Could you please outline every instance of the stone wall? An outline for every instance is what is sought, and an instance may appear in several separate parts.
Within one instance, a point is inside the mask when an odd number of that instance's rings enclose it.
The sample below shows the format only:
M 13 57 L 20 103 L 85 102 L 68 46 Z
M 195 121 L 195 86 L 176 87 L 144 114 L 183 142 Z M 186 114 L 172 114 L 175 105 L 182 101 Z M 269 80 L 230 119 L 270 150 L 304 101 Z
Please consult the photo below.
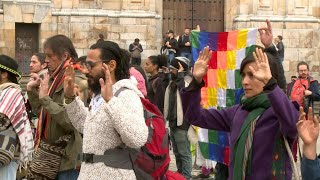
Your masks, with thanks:
M 237 1 L 227 0 L 225 10 L 225 22 L 226 22 L 225 26 L 226 30 L 236 29 L 266 26 L 265 21 L 267 18 L 271 20 L 273 28 L 273 36 L 281 35 L 284 37 L 283 42 L 285 46 L 285 59 L 283 64 L 288 82 L 292 75 L 296 75 L 296 66 L 299 61 L 305 61 L 309 63 L 312 76 L 320 80 L 319 68 L 320 64 L 320 5 L 319 1 L 313 0 L 292 0 L 288 1 L 266 0 L 239 0 Z
M 0 52 L 15 57 L 15 22 L 32 23 L 40 23 L 40 47 L 47 37 L 57 34 L 64 34 L 70 37 L 74 43 L 79 55 L 84 55 L 92 44 L 96 42 L 100 33 L 104 34 L 107 40 L 111 40 L 117 42 L 123 48 L 127 49 L 129 44 L 133 42 L 134 38 L 140 38 L 142 44 L 144 49 L 143 58 L 159 52 L 162 30 L 162 1 L 156 0 L 41 0 L 0 0 Z M 285 57 L 284 66 L 287 79 L 296 73 L 296 64 L 300 61 L 307 61 L 310 65 L 312 75 L 320 79 L 319 68 L 320 70 L 320 2 L 317 0 L 289 0 L 285 1 L 269 0 L 225 0 L 225 31 L 236 29 L 264 26 L 267 18 L 272 21 L 274 36 L 282 35 L 284 39 L 285 48 Z
M 40 0 L 1 0 L 0 5 L 0 53 L 7 54 L 13 57 L 15 56 L 15 22 L 28 23 L 40 23 L 39 39 L 40 50 L 45 39 L 56 34 L 63 34 L 70 37 L 76 48 L 79 55 L 84 55 L 92 44 L 96 42 L 100 33 L 104 34 L 106 40 L 118 42 L 121 48 L 128 49 L 129 44 L 133 42 L 135 38 L 139 38 L 144 49 L 143 58 L 158 53 L 161 40 L 162 25 L 161 20 L 162 6 L 155 0 L 63 0 L 54 0 L 50 1 Z

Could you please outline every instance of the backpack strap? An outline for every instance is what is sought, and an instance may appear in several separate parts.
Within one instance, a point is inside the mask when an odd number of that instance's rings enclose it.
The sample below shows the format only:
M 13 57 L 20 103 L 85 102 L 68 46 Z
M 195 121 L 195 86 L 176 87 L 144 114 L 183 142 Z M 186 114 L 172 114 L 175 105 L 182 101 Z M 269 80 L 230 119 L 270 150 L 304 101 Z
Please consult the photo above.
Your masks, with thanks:
M 121 92 L 129 88 L 123 87 L 122 87 L 116 91 L 114 95 L 116 97 L 118 97 Z
M 289 89 L 287 93 L 289 98 L 290 97 L 291 99 L 291 94 L 293 87 L 296 82 L 296 80 L 295 80 L 291 82 L 291 87 L 290 85 Z
M 130 154 L 129 148 L 121 146 L 115 148 L 106 150 L 104 153 L 104 155 L 98 155 L 86 153 L 83 153 L 81 161 L 83 162 L 90 163 L 96 163 L 101 162 L 105 164 L 106 166 L 116 168 L 125 169 L 129 170 L 133 169 L 132 162 Z
M 312 107 L 313 107 L 314 102 L 313 101 L 311 97 L 309 96 L 303 98 L 307 99 L 305 100 L 307 101 L 306 104 L 303 105 L 307 108 Z M 311 82 L 313 82 L 310 77 L 307 78 L 308 84 L 308 88 L 304 88 L 307 90 L 310 88 Z M 314 111 L 313 108 L 312 111 Z

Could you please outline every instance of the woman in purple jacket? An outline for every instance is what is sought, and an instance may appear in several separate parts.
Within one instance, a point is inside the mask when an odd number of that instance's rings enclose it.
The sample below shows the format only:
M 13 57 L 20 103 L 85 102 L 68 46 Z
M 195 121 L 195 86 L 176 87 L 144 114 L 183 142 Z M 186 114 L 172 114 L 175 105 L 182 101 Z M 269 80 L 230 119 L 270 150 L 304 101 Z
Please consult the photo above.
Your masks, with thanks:
M 244 96 L 241 100 L 240 104 L 223 110 L 209 109 L 203 109 L 200 105 L 200 90 L 204 83 L 202 78 L 207 73 L 211 52 L 207 46 L 200 54 L 194 66 L 193 79 L 190 85 L 186 88 L 181 90 L 182 101 L 186 119 L 192 124 L 204 128 L 230 132 L 230 154 L 229 179 L 238 180 L 252 180 L 291 179 L 292 173 L 289 158 L 284 145 L 283 136 L 287 138 L 291 146 L 297 135 L 297 130 L 295 124 L 299 117 L 298 111 L 294 104 L 290 102 L 285 94 L 278 86 L 276 80 L 272 77 L 270 68 L 267 55 L 257 48 L 255 53 L 250 54 L 241 62 L 240 72 L 242 76 L 242 85 L 244 89 Z

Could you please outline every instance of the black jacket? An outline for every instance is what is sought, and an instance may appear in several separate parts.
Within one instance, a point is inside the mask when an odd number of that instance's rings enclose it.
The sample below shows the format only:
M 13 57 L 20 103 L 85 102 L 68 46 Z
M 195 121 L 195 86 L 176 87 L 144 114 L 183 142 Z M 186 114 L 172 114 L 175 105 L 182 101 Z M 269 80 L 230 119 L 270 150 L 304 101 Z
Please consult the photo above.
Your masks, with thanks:
M 282 58 L 284 57 L 284 46 L 283 42 L 279 42 L 277 45 L 279 57 Z
M 190 41 L 190 34 L 189 36 L 183 35 L 181 35 L 178 41 L 179 48 L 179 52 L 182 53 L 191 53 L 191 46 L 185 46 L 185 43 L 190 42 L 188 43 L 192 43 Z
M 163 113 L 164 103 L 164 98 L 166 89 L 169 83 L 169 76 L 168 72 L 167 74 L 160 72 L 159 73 L 153 76 L 149 77 L 147 87 L 147 99 L 152 103 L 157 106 L 162 113 Z
M 286 81 L 284 73 L 284 70 L 281 62 L 280 62 L 278 53 L 275 47 L 275 46 L 272 45 L 271 47 L 265 48 L 264 52 L 268 55 L 269 63 L 270 67 L 272 71 L 272 76 L 276 79 L 278 84 L 281 89 L 286 90 Z
M 179 49 L 177 40 L 174 38 L 168 39 L 170 38 L 166 38 L 164 42 L 164 47 L 167 49 L 173 49 L 177 51 L 179 50 L 177 49 Z M 171 47 L 170 48 L 165 45 L 168 41 L 170 46 L 171 44 Z

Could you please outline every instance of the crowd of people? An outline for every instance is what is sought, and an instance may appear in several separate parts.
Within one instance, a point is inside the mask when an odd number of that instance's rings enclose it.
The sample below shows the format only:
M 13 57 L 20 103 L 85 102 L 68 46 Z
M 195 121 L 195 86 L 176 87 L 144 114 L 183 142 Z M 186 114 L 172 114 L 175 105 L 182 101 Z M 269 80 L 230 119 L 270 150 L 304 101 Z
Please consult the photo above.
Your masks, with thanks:
M 64 180 L 87 179 L 138 179 L 139 170 L 135 165 L 149 162 L 146 158 L 152 158 L 156 161 L 164 157 L 150 153 L 147 145 L 153 137 L 152 129 L 156 129 L 151 121 L 147 123 L 146 118 L 160 116 L 153 114 L 146 116 L 145 99 L 156 107 L 156 110 L 166 122 L 170 132 L 169 137 L 161 143 L 163 147 L 170 139 L 176 161 L 177 173 L 181 179 L 191 179 L 192 164 L 190 132 L 194 131 L 193 126 L 209 129 L 230 132 L 230 160 L 227 179 L 292 179 L 293 168 L 289 156 L 290 151 L 286 151 L 285 142 L 288 142 L 296 161 L 299 147 L 298 138 L 302 138 L 303 146 L 301 170 L 303 179 L 320 179 L 320 162 L 316 153 L 316 142 L 319 135 L 319 122 L 313 111 L 314 101 L 319 101 L 320 97 L 318 81 L 312 78 L 309 73 L 309 65 L 305 62 L 300 62 L 297 66 L 298 77 L 287 85 L 285 79 L 282 63 L 284 59 L 283 49 L 282 36 L 278 37 L 277 44 L 273 43 L 271 22 L 267 20 L 267 27 L 259 29 L 261 43 L 265 47 L 257 46 L 254 52 L 248 54 L 241 63 L 240 71 L 244 93 L 240 103 L 222 110 L 202 108 L 200 104 L 201 98 L 201 89 L 204 85 L 203 78 L 207 73 L 212 52 L 207 46 L 201 51 L 191 70 L 192 58 L 190 36 L 190 28 L 186 28 L 184 34 L 175 39 L 173 30 L 169 30 L 160 54 L 149 56 L 141 67 L 141 54 L 143 49 L 139 39 L 135 39 L 128 51 L 119 47 L 117 43 L 104 40 L 102 33 L 96 44 L 92 45 L 86 56 L 79 57 L 71 40 L 66 35 L 57 35 L 47 38 L 43 45 L 44 53 L 35 53 L 30 59 L 30 78 L 24 94 L 19 85 L 21 75 L 18 71 L 18 64 L 13 58 L 0 54 L 0 180 L 15 180 L 22 169 L 26 170 L 24 176 L 29 179 L 53 179 Z M 169 179 L 166 166 L 163 174 L 155 176 L 152 171 L 143 171 L 156 179 Z M 141 151 L 140 156 L 150 154 L 144 157 L 133 157 L 132 150 Z M 146 161 L 135 161 L 144 158 Z

